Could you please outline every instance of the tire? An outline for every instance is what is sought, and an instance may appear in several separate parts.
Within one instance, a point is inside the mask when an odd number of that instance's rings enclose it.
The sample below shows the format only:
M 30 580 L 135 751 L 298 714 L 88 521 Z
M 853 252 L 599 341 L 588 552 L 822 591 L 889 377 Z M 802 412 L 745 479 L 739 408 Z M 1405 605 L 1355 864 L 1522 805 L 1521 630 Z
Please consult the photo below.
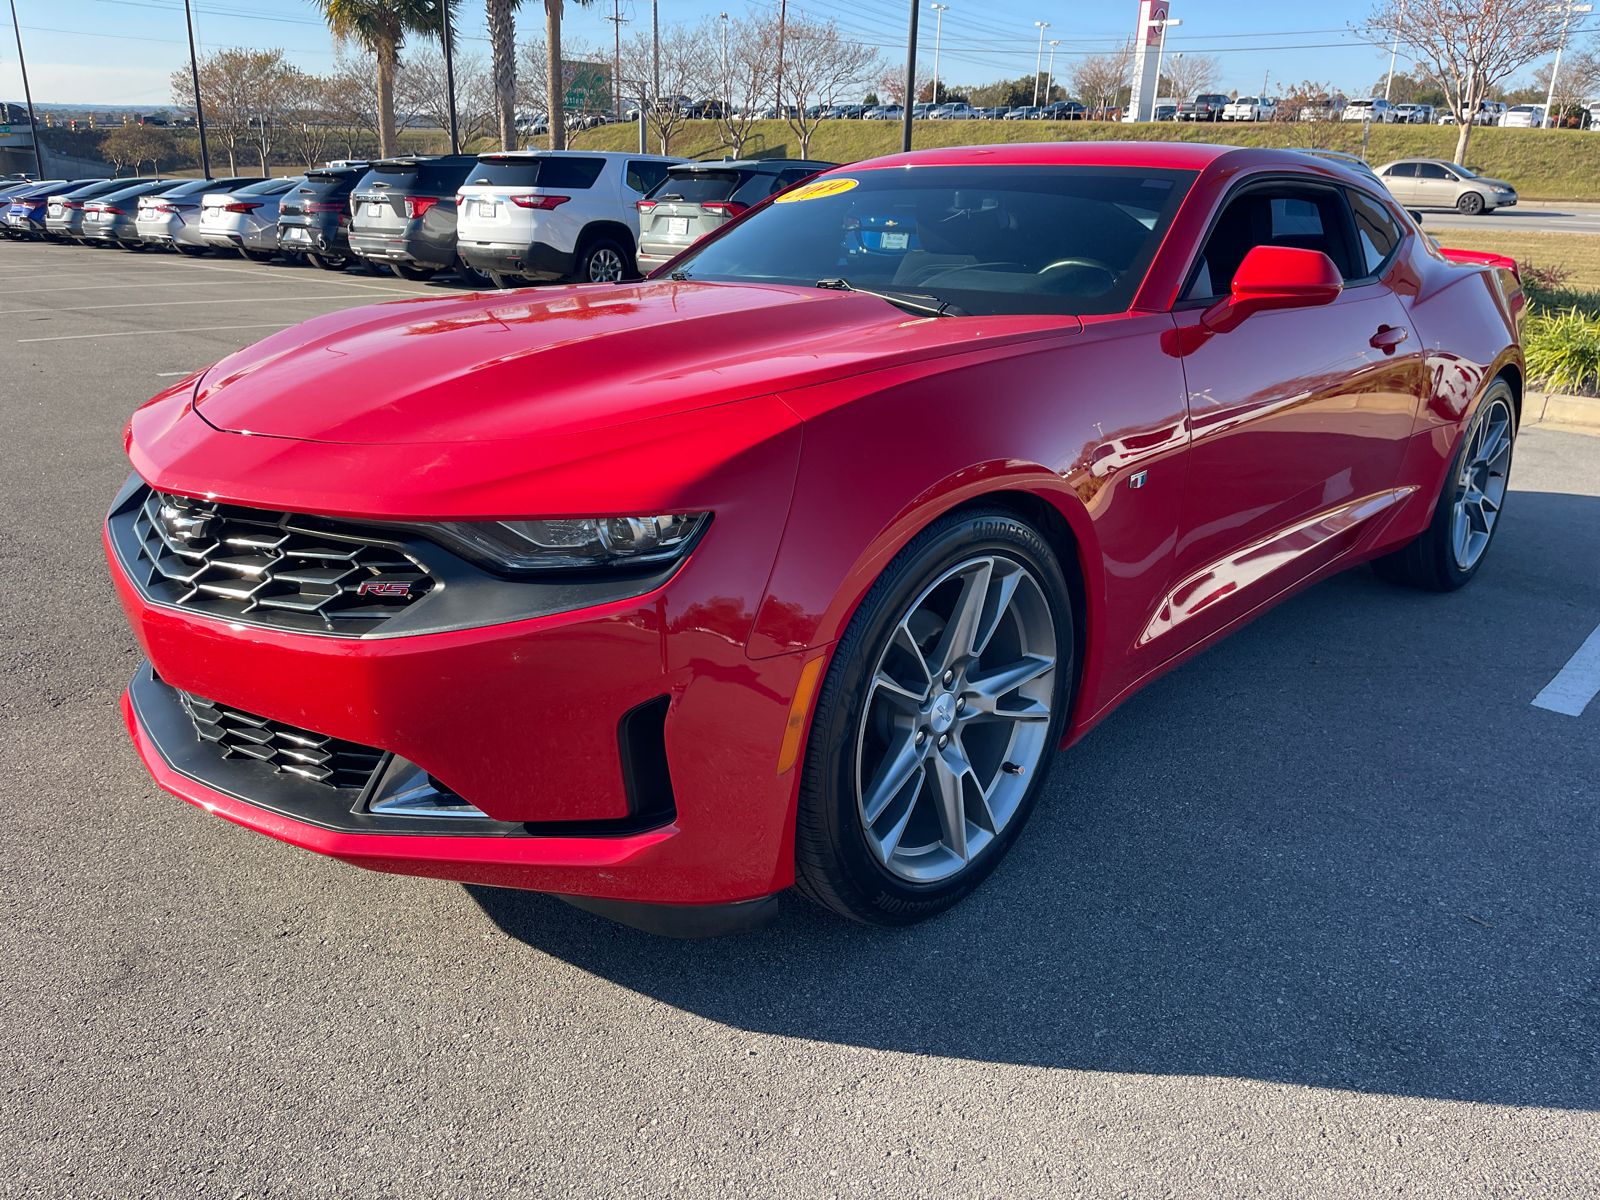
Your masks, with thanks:
M 421 267 L 396 261 L 389 264 L 396 275 L 403 279 L 414 282 L 425 282 L 431 280 L 438 272 L 437 268 Z
M 488 273 L 479 271 L 467 265 L 458 255 L 454 264 L 454 271 L 460 284 L 472 290 L 487 290 L 496 286 Z
M 203 257 L 207 252 L 206 248 L 193 246 L 175 244 L 174 248 L 181 254 L 187 257 Z
M 271 263 L 276 256 L 276 252 L 244 248 L 240 251 L 246 259 L 254 263 L 263 264 Z
M 1428 529 L 1406 546 L 1373 562 L 1374 570 L 1384 579 L 1397 584 L 1435 592 L 1453 592 L 1468 583 L 1480 568 L 1499 525 L 1507 490 L 1515 439 L 1514 396 L 1508 383 L 1501 377 L 1490 386 L 1466 431 L 1443 484 Z
M 498 290 L 509 290 L 531 286 L 531 282 L 522 276 L 498 272 L 486 272 L 489 280 L 493 287 Z
M 1485 203 L 1482 195 L 1476 191 L 1465 193 L 1459 197 L 1456 206 L 1461 214 L 1467 216 L 1477 216 L 1483 213 L 1485 208 Z
M 816 706 L 802 774 L 796 832 L 796 887 L 804 896 L 844 916 L 879 927 L 909 925 L 946 911 L 981 883 L 1014 843 L 1042 789 L 1060 739 L 1073 665 L 1072 603 L 1059 564 L 1041 535 L 1009 509 L 988 507 L 949 513 L 926 528 L 892 560 L 861 603 L 832 657 Z M 945 630 L 976 629 L 981 650 L 976 656 L 946 647 Z M 1019 712 L 1017 717 L 993 719 L 996 712 Z
M 618 282 L 629 277 L 628 256 L 625 250 L 612 238 L 601 236 L 589 241 L 580 252 L 572 277 L 576 282 L 583 283 Z
M 343 273 L 349 264 L 345 258 L 311 253 L 307 253 L 305 257 L 310 264 L 322 270 Z

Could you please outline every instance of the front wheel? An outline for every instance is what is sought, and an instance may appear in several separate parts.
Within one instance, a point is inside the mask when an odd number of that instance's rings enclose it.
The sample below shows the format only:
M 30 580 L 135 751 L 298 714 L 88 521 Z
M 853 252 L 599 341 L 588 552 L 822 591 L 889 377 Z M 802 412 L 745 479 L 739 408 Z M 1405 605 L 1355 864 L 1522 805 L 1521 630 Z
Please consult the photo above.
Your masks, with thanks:
M 304 256 L 313 266 L 326 271 L 344 273 L 349 261 L 342 257 L 312 253 L 308 253 Z
M 1507 491 L 1515 438 L 1514 396 L 1505 379 L 1497 379 L 1484 397 L 1463 439 L 1444 483 L 1428 529 L 1405 547 L 1373 562 L 1377 574 L 1391 582 L 1436 592 L 1452 592 L 1469 582 L 1481 566 L 1498 526 Z
M 896 556 L 864 599 L 835 651 L 817 701 L 801 782 L 796 834 L 797 889 L 818 903 L 861 922 L 885 926 L 908 925 L 948 910 L 981 882 L 1010 848 L 1037 799 L 1059 740 L 1073 666 L 1072 604 L 1060 567 L 1040 533 L 1007 509 L 951 513 L 933 523 Z
M 1477 192 L 1467 192 L 1458 198 L 1456 207 L 1461 214 L 1467 216 L 1478 216 L 1484 211 L 1485 203 L 1482 195 Z

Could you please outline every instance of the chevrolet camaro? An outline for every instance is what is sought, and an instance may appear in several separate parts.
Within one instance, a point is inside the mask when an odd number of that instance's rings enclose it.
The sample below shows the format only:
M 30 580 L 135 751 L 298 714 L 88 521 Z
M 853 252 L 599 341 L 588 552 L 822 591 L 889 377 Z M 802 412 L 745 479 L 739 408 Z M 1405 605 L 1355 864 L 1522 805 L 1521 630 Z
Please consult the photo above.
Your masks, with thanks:
M 980 884 L 1018 838 L 1055 760 L 1134 691 L 1298 590 L 1363 561 L 1397 584 L 1450 592 L 1479 570 L 1499 522 L 1522 398 L 1521 287 L 1508 260 L 1439 250 L 1368 174 L 1294 152 L 1184 144 L 1048 143 L 924 151 L 835 168 L 755 206 L 641 281 L 399 300 L 318 317 L 252 345 L 168 389 L 134 412 L 124 437 L 133 470 L 103 532 L 115 587 L 145 655 L 122 705 L 137 750 L 162 789 L 247 828 L 371 869 L 546 892 L 644 929 L 685 936 L 742 930 L 769 920 L 787 887 L 860 922 L 901 925 L 939 914 Z

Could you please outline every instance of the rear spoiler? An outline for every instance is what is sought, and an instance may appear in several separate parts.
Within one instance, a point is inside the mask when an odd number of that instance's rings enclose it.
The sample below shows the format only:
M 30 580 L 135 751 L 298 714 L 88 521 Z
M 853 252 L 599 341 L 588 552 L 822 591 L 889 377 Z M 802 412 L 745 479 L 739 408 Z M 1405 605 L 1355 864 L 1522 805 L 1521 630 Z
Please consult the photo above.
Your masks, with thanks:
M 1447 260 L 1469 265 L 1479 265 L 1494 268 L 1513 318 L 1519 322 L 1525 313 L 1526 299 L 1517 262 L 1512 257 L 1490 253 L 1453 249 L 1440 246 L 1439 251 Z
M 1453 249 L 1440 246 L 1438 251 L 1448 260 L 1462 263 L 1492 266 L 1510 271 L 1520 285 L 1520 270 L 1515 260 L 1511 257 L 1492 253 Z

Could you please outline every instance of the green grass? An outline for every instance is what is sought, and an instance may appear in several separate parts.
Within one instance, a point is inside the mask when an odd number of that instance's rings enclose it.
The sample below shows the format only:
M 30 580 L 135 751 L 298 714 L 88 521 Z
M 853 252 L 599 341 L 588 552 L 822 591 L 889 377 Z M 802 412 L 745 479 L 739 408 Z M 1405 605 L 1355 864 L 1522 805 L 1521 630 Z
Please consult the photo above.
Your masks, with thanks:
M 1111 140 L 1132 141 L 1184 141 L 1281 148 L 1319 147 L 1360 153 L 1362 126 L 1354 123 L 1212 124 L 1125 124 L 1105 122 L 920 122 L 915 125 L 913 148 L 1029 141 Z M 1600 200 L 1600 135 L 1581 131 L 1483 128 L 1474 131 L 1467 156 L 1471 169 L 1507 180 L 1529 199 Z M 819 124 L 808 148 L 812 157 L 843 163 L 898 152 L 902 127 L 894 122 L 826 121 Z M 1367 157 L 1374 166 L 1400 157 L 1421 156 L 1452 159 L 1458 132 L 1451 126 L 1374 126 L 1371 131 Z M 692 158 L 716 158 L 725 153 L 712 122 L 688 122 L 673 140 L 670 152 Z M 745 152 L 765 156 L 800 155 L 799 139 L 785 122 L 759 121 Z M 574 148 L 622 150 L 637 148 L 637 126 L 618 125 L 580 132 L 571 139 Z M 652 138 L 650 150 L 660 149 Z
M 1524 347 L 1529 379 L 1533 386 L 1541 390 L 1593 396 L 1600 390 L 1600 315 L 1575 306 L 1564 310 L 1531 309 L 1523 328 Z

